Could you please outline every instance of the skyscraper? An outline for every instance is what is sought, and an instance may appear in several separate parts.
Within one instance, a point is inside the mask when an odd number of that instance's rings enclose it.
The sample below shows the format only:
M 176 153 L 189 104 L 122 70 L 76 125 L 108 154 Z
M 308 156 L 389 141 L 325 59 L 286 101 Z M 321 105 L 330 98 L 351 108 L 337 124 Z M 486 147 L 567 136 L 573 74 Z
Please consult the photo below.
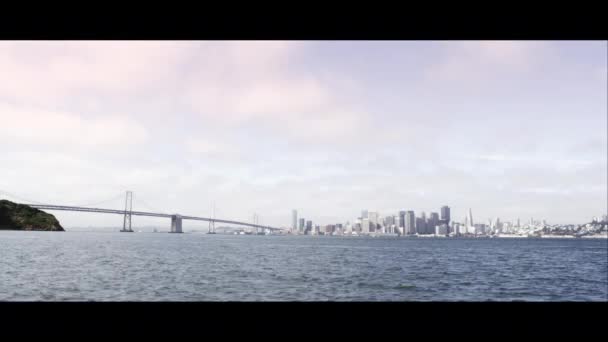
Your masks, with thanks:
M 450 209 L 448 206 L 444 206 L 442 207 L 441 208 L 441 221 L 443 221 L 443 223 L 449 224 L 450 220 Z
M 296 231 L 298 227 L 297 226 L 297 210 L 293 209 L 292 212 L 292 230 L 295 231 Z
M 421 220 L 422 220 L 421 224 L 422 228 L 422 232 L 420 232 L 418 233 L 424 234 L 428 234 L 429 232 L 428 221 L 425 212 L 421 212 Z
M 469 208 L 469 212 L 468 219 L 469 226 L 473 227 L 474 225 L 473 217 L 472 216 L 472 212 L 471 208 Z
M 363 218 L 361 221 L 361 233 L 366 234 L 370 233 L 371 231 L 369 218 Z
M 391 215 L 386 217 L 384 222 L 385 224 L 385 232 L 388 233 L 394 233 L 394 227 L 396 222 L 395 220 L 395 216 Z
M 368 218 L 368 210 L 362 210 L 361 220 L 362 219 Z
M 400 211 L 399 214 L 399 227 L 404 228 L 405 226 L 405 219 L 406 211 Z M 405 231 L 404 232 L 405 234 Z
M 313 221 L 309 220 L 307 221 L 306 222 L 306 228 L 305 233 L 307 234 L 311 234 L 312 232 L 313 227 L 312 226 L 312 222 Z
M 375 232 L 377 228 L 379 215 L 378 214 L 377 212 L 369 212 L 368 215 L 370 230 L 370 232 Z
M 423 217 L 419 217 L 417 218 L 416 219 L 416 232 L 419 234 L 426 234 L 427 232 L 426 222 L 424 218 Z
M 430 234 L 435 234 L 435 228 L 438 224 L 439 226 L 439 214 L 435 212 L 431 212 L 427 223 L 427 232 Z
M 305 220 L 304 218 L 300 218 L 299 221 L 299 229 L 300 233 L 304 233 L 305 229 Z
M 415 220 L 415 216 L 414 211 L 408 211 L 406 212 L 405 225 L 405 230 L 406 234 L 414 234 L 416 233 Z

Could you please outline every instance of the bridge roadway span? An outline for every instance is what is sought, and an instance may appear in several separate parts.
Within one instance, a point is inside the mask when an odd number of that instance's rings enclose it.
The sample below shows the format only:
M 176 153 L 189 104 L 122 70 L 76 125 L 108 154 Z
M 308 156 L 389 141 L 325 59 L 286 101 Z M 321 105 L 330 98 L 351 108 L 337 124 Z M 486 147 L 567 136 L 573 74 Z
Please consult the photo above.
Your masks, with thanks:
M 121 210 L 97 208 L 55 205 L 33 204 L 25 204 L 33 208 L 44 210 L 56 210 L 69 211 L 84 212 L 105 213 L 112 214 L 144 216 L 170 218 L 172 219 L 172 232 L 181 232 L 181 220 L 191 220 L 221 223 L 238 225 L 271 230 L 281 230 L 280 228 L 258 225 L 250 223 L 237 221 L 192 216 L 184 216 L 177 214 L 170 214 Z M 175 224 L 177 220 L 179 223 Z

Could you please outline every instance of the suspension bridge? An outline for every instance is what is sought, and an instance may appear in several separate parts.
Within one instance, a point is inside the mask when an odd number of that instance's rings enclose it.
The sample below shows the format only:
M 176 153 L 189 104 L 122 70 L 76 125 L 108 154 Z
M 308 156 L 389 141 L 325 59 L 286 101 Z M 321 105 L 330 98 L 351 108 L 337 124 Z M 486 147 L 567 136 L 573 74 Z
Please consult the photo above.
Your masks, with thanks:
M 170 233 L 183 233 L 182 222 L 184 220 L 202 221 L 209 222 L 209 228 L 208 233 L 215 234 L 215 224 L 219 223 L 250 227 L 256 229 L 256 232 L 275 231 L 282 230 L 278 228 L 259 224 L 257 214 L 254 215 L 254 222 L 248 222 L 233 220 L 221 219 L 213 217 L 206 217 L 164 213 L 160 212 L 133 211 L 133 194 L 131 190 L 126 192 L 124 209 L 112 209 L 93 207 L 91 206 L 97 204 L 81 205 L 63 205 L 45 204 L 34 201 L 30 201 L 20 202 L 24 200 L 3 190 L 0 194 L 10 195 L 10 197 L 17 199 L 19 204 L 23 204 L 40 210 L 59 211 L 84 212 L 94 213 L 115 214 L 123 216 L 123 226 L 120 232 L 133 232 L 132 225 L 132 216 L 143 216 L 169 218 L 171 223 L 170 228 Z M 112 200 L 116 200 L 115 196 Z M 109 200 L 100 202 L 108 202 Z

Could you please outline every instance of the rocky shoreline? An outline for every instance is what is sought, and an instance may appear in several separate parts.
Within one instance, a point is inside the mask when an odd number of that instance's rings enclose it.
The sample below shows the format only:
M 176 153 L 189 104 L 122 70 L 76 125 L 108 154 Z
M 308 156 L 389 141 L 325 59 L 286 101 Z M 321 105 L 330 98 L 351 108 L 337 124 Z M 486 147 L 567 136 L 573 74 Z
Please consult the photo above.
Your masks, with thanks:
M 40 231 L 65 231 L 54 215 L 42 211 L 31 207 L 27 205 L 19 204 L 5 200 L 0 200 L 0 230 Z

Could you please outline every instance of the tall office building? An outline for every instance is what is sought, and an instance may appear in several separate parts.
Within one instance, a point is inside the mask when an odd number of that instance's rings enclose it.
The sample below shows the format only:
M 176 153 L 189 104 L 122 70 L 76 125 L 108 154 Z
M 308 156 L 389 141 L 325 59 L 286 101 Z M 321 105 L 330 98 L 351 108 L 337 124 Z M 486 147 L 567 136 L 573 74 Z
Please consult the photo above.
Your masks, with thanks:
M 424 211 L 420 214 L 420 218 L 421 218 L 423 222 L 423 226 L 424 228 L 422 234 L 430 234 L 429 222 L 427 219 L 426 214 Z
M 300 233 L 304 233 L 305 229 L 305 220 L 304 218 L 300 218 L 299 221 L 299 229 Z
M 416 219 L 416 232 L 419 234 L 426 234 L 427 232 L 426 222 L 424 218 L 420 217 L 419 217 L 417 218 Z
M 406 211 L 400 211 L 399 214 L 399 226 L 400 228 L 404 228 L 405 226 L 405 219 Z
M 292 230 L 295 231 L 296 231 L 298 227 L 297 226 L 297 210 L 293 209 L 295 210 L 292 210 Z
M 361 219 L 368 218 L 368 210 L 362 210 Z
M 445 223 L 449 225 L 450 219 L 450 209 L 448 206 L 445 206 L 441 207 L 441 222 L 442 220 L 444 224 Z
M 378 212 L 369 212 L 368 215 L 369 222 L 370 228 L 370 232 L 374 232 L 377 230 L 379 217 Z
M 473 227 L 474 226 L 473 215 L 472 217 L 472 212 L 471 208 L 469 208 L 468 221 L 469 226 Z
M 361 221 L 361 233 L 366 234 L 370 233 L 371 231 L 370 224 L 370 220 L 367 218 L 363 218 Z
M 393 226 L 391 225 L 395 224 L 395 217 L 391 215 L 386 217 L 385 216 L 384 222 L 385 226 Z
M 313 229 L 312 225 L 312 221 L 311 220 L 307 220 L 309 221 L 306 221 L 306 228 L 305 233 L 310 234 L 312 233 L 312 229 Z
M 436 226 L 439 225 L 439 214 L 435 212 L 431 212 L 428 219 L 427 226 L 427 233 L 431 234 L 435 234 L 436 232 Z
M 414 234 L 416 233 L 415 220 L 415 216 L 414 211 L 408 211 L 406 212 L 405 223 L 405 230 L 406 234 Z

